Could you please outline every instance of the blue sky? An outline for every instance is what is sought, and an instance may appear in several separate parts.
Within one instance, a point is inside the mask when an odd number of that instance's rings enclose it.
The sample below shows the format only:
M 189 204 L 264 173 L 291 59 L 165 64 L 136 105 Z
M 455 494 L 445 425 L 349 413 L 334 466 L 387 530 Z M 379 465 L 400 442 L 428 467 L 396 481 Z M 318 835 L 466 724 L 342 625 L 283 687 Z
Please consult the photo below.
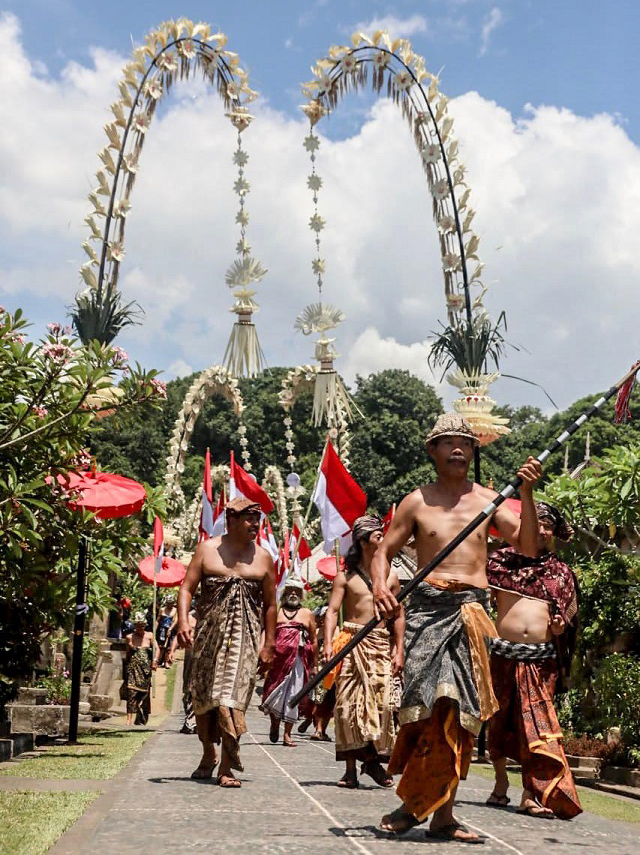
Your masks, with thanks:
M 637 100 L 639 5 L 621 0 L 429 0 L 391 3 L 338 0 L 299 2 L 168 3 L 161 0 L 6 0 L 0 3 L 0 170 L 6 178 L 0 197 L 0 304 L 23 307 L 38 332 L 48 320 L 61 320 L 77 288 L 87 202 L 110 101 L 132 46 L 164 19 L 181 16 L 207 21 L 226 33 L 260 95 L 246 143 L 250 153 L 249 238 L 270 272 L 257 296 L 263 310 L 256 320 L 270 364 L 308 362 L 312 343 L 293 333 L 292 319 L 315 295 L 309 269 L 312 248 L 306 224 L 312 210 L 305 184 L 308 165 L 301 144 L 306 131 L 299 85 L 331 44 L 346 43 L 355 27 L 387 26 L 393 36 L 407 36 L 450 98 L 463 160 L 468 165 L 491 313 L 507 309 L 510 336 L 526 350 L 511 354 L 503 370 L 543 383 L 562 407 L 580 395 L 606 387 L 634 360 L 640 263 L 634 251 L 640 222 L 640 119 Z M 319 129 L 324 141 L 318 166 L 325 179 L 320 211 L 326 216 L 327 296 L 344 307 L 348 319 L 339 331 L 340 368 L 348 378 L 393 364 L 425 375 L 426 339 L 445 312 L 429 197 L 406 130 L 388 103 L 361 94 L 349 97 Z M 122 342 L 132 357 L 174 376 L 220 361 L 230 327 L 229 294 L 217 288 L 234 253 L 232 137 L 215 96 L 195 84 L 179 88 L 164 104 L 150 132 L 134 196 L 121 283 L 125 297 L 138 299 L 147 312 L 144 326 L 125 332 Z M 502 380 L 494 389 L 499 402 L 547 404 L 533 389 Z

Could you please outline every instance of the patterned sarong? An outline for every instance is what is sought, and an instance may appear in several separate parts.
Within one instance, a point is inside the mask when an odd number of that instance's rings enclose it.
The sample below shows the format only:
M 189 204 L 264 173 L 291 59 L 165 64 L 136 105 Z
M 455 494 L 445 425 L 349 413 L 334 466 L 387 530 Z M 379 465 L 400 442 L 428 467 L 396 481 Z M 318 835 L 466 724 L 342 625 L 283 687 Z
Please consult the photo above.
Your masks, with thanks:
M 140 648 L 134 650 L 126 666 L 127 680 L 127 714 L 135 715 L 134 724 L 143 725 L 147 723 L 150 713 L 150 692 L 152 676 L 151 660 L 152 654 L 152 647 Z
M 386 762 L 391 754 L 395 737 L 392 700 L 390 636 L 386 627 L 375 628 L 343 661 L 336 682 L 336 699 L 334 712 L 336 747 L 336 760 L 346 760 L 348 756 L 363 760 L 378 760 Z M 345 622 L 342 629 L 349 639 L 362 628 L 360 624 Z
M 227 577 L 208 576 L 203 579 L 198 603 L 191 672 L 190 690 L 195 714 L 202 715 L 211 711 L 210 736 L 217 743 L 222 742 L 231 760 L 232 768 L 243 771 L 239 756 L 239 737 L 246 732 L 245 712 L 249 704 L 255 686 L 261 627 L 262 595 L 262 582 L 258 580 L 246 580 L 235 576 Z
M 264 685 L 262 705 L 266 713 L 274 715 L 281 720 L 288 722 L 296 722 L 299 715 L 298 706 L 290 709 L 288 701 L 308 681 L 313 658 L 313 649 L 304 625 L 296 622 L 276 624 L 276 641 L 274 658 Z
M 491 670 L 494 688 L 501 708 L 491 720 L 489 727 L 489 748 L 492 761 L 507 757 L 521 763 L 523 784 L 543 806 L 552 810 L 559 818 L 568 819 L 582 812 L 575 785 L 561 744 L 562 733 L 553 704 L 553 698 L 558 672 L 558 665 L 554 655 L 537 660 L 530 657 L 514 658 L 515 649 L 522 646 L 501 639 L 491 655 Z M 535 645 L 543 652 L 550 644 Z M 507 649 L 510 655 L 505 656 L 497 651 Z
M 405 686 L 399 717 L 401 725 L 388 769 L 390 774 L 403 774 L 396 792 L 409 810 L 420 822 L 448 801 L 461 779 L 466 778 L 470 762 L 474 736 L 499 707 L 491 687 L 488 640 L 497 634 L 487 614 L 488 591 L 458 582 L 437 580 L 418 584 L 406 609 L 405 660 Z

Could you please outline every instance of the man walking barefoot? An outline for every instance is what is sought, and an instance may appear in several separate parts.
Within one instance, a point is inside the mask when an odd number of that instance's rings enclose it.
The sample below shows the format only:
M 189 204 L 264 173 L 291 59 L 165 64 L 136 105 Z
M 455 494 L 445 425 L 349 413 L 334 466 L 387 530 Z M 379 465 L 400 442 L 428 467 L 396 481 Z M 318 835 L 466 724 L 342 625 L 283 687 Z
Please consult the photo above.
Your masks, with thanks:
M 390 774 L 402 774 L 397 792 L 404 804 L 381 820 L 381 829 L 400 835 L 433 814 L 430 831 L 432 837 L 471 843 L 483 841 L 454 820 L 453 805 L 459 781 L 467 776 L 475 734 L 499 707 L 492 691 L 486 640 L 496 634 L 487 613 L 489 596 L 486 573 L 488 520 L 467 538 L 415 589 L 406 608 L 405 661 L 405 685 L 399 719 L 401 725 L 388 769 Z M 477 441 L 468 422 L 457 414 L 440 415 L 427 439 L 427 448 L 436 468 L 436 481 L 414 490 L 402 502 L 371 565 L 374 598 L 383 617 L 395 616 L 399 606 L 387 582 L 391 559 L 412 535 L 415 539 L 419 567 L 425 566 L 496 496 L 495 492 L 466 479 Z M 502 538 L 527 555 L 537 555 L 538 524 L 531 489 L 542 473 L 540 463 L 532 458 L 520 469 L 522 510 L 520 520 L 503 504 L 492 519 Z
M 233 770 L 243 771 L 239 750 L 240 736 L 246 732 L 245 714 L 255 686 L 258 658 L 267 667 L 272 661 L 275 637 L 276 605 L 274 566 L 269 553 L 255 542 L 260 522 L 260 505 L 243 498 L 236 498 L 226 505 L 228 534 L 201 542 L 197 547 L 180 590 L 178 602 L 179 624 L 178 639 L 181 647 L 194 647 L 190 685 L 198 733 L 203 749 L 203 756 L 192 778 L 210 778 L 218 762 L 215 745 L 222 743 L 217 782 L 224 787 L 241 787 L 241 782 L 233 775 Z M 188 615 L 192 597 L 200 584 L 201 590 L 198 602 L 195 632 L 189 625 Z M 258 653 L 262 627 L 264 627 L 264 645 Z
M 335 710 L 336 760 L 346 762 L 346 772 L 337 785 L 349 789 L 358 787 L 356 761 L 362 761 L 361 774 L 367 774 L 381 787 L 393 787 L 393 780 L 381 764 L 389 761 L 395 737 L 392 701 L 392 677 L 401 674 L 403 667 L 404 612 L 401 608 L 393 621 L 392 631 L 382 622 L 344 659 L 335 678 L 336 696 Z M 334 650 L 331 640 L 335 631 L 340 607 L 344 609 L 344 624 L 335 646 L 338 650 L 375 615 L 370 572 L 371 561 L 383 538 L 383 522 L 378 516 L 367 515 L 358 518 L 353 525 L 353 543 L 345 559 L 345 572 L 339 572 L 334 581 L 325 620 L 325 658 L 330 660 Z M 395 595 L 399 592 L 400 586 L 395 572 L 391 571 L 387 584 Z
M 542 501 L 535 505 L 539 522 L 538 557 L 524 557 L 511 548 L 499 549 L 488 558 L 487 575 L 497 606 L 496 626 L 500 637 L 492 641 L 491 670 L 494 690 L 501 708 L 489 723 L 489 747 L 496 774 L 495 786 L 486 804 L 502 808 L 510 802 L 507 793 L 509 782 L 506 770 L 507 757 L 516 760 L 522 767 L 523 793 L 518 811 L 534 817 L 570 819 L 582 811 L 571 772 L 562 747 L 562 733 L 553 704 L 558 678 L 569 677 L 577 627 L 578 608 L 576 580 L 572 570 L 552 551 L 554 537 L 567 541 L 574 534 L 557 509 Z
M 294 577 L 286 581 L 277 618 L 274 657 L 264 685 L 262 707 L 271 718 L 270 739 L 272 743 L 278 742 L 280 722 L 284 721 L 283 746 L 296 747 L 290 735 L 298 716 L 298 706 L 289 708 L 288 700 L 307 683 L 312 668 L 317 666 L 317 641 L 314 615 L 309 609 L 302 607 L 303 583 Z

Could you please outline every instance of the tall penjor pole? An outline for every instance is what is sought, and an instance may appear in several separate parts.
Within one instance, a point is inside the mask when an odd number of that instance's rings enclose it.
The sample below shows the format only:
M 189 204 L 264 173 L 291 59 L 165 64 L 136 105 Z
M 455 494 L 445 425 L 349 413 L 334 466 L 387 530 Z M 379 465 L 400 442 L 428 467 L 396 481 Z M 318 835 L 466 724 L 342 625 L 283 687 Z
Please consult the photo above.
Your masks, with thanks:
M 506 499 L 512 496 L 522 483 L 522 479 L 518 476 L 509 482 L 483 510 L 464 528 L 421 570 L 401 589 L 397 597 L 398 602 L 402 601 L 474 531 L 488 519 Z M 622 419 L 629 417 L 628 400 L 635 377 L 640 368 L 640 361 L 569 426 L 536 457 L 537 461 L 542 463 L 557 450 L 615 395 L 620 392 L 620 398 L 616 405 L 616 415 Z M 302 698 L 315 688 L 324 678 L 342 660 L 380 623 L 380 618 L 374 617 L 331 659 L 318 672 L 289 702 L 290 707 L 297 706 Z

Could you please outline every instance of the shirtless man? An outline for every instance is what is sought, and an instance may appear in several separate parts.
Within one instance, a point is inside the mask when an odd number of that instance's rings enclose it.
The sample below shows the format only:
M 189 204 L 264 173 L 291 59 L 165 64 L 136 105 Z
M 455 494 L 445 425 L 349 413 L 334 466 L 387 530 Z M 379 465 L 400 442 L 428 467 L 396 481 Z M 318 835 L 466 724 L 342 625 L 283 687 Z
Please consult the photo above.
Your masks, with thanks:
M 577 584 L 573 571 L 552 552 L 554 539 L 569 540 L 573 532 L 557 510 L 546 502 L 538 502 L 536 506 L 539 523 L 538 554 L 536 558 L 522 556 L 512 548 L 500 549 L 490 555 L 487 566 L 487 575 L 497 607 L 496 627 L 500 638 L 492 640 L 491 668 L 493 684 L 500 708 L 489 724 L 490 754 L 496 773 L 494 789 L 487 802 L 489 806 L 504 807 L 510 802 L 507 793 L 509 782 L 506 770 L 507 757 L 516 760 L 522 767 L 523 792 L 519 811 L 533 817 L 569 819 L 581 812 L 580 802 L 562 747 L 562 733 L 553 704 L 553 698 L 558 678 L 569 676 L 577 626 Z
M 433 837 L 472 843 L 481 840 L 454 820 L 453 806 L 459 780 L 467 777 L 474 737 L 499 706 L 492 692 L 486 638 L 496 634 L 487 614 L 489 596 L 486 569 L 488 520 L 467 538 L 415 590 L 406 609 L 405 658 L 405 687 L 399 716 L 400 728 L 388 772 L 402 775 L 397 791 L 404 805 L 381 820 L 382 829 L 399 835 L 433 814 L 429 832 Z M 387 618 L 397 613 L 398 604 L 387 582 L 391 559 L 411 536 L 415 537 L 419 568 L 424 566 L 494 499 L 496 493 L 466 479 L 476 440 L 469 423 L 457 414 L 440 415 L 427 439 L 427 449 L 436 467 L 436 481 L 416 489 L 403 500 L 371 565 L 374 598 L 381 614 Z M 539 462 L 530 457 L 518 474 L 524 480 L 520 490 L 522 505 L 520 521 L 503 503 L 492 520 L 502 538 L 527 555 L 537 555 L 538 524 L 531 490 L 542 473 Z
M 346 772 L 337 785 L 349 789 L 358 788 L 356 762 L 362 761 L 361 774 L 367 774 L 382 787 L 393 787 L 393 780 L 380 763 L 388 763 L 395 737 L 392 701 L 392 678 L 403 671 L 404 612 L 401 608 L 393 620 L 391 636 L 388 626 L 382 621 L 342 662 L 335 680 L 336 689 L 335 720 L 336 744 L 336 760 L 346 762 Z M 345 560 L 345 572 L 339 572 L 334 581 L 325 620 L 325 660 L 330 659 L 334 652 L 340 649 L 375 615 L 370 572 L 371 562 L 383 538 L 383 522 L 378 516 L 367 515 L 358 518 L 353 525 L 353 542 Z M 401 587 L 395 572 L 391 570 L 387 583 L 394 596 Z M 341 605 L 344 612 L 344 622 L 341 632 L 332 644 Z
M 199 738 L 203 747 L 203 756 L 192 778 L 210 778 L 218 761 L 215 744 L 223 743 L 217 779 L 222 787 L 239 787 L 241 783 L 231 770 L 243 771 L 239 751 L 239 739 L 246 731 L 245 714 L 255 686 L 258 659 L 266 666 L 270 665 L 274 653 L 276 612 L 275 575 L 271 555 L 255 543 L 260 523 L 260 505 L 239 496 L 226 505 L 227 534 L 201 542 L 195 552 L 179 592 L 178 605 L 178 641 L 181 647 L 194 646 L 190 687 Z M 188 616 L 192 597 L 200 584 L 195 631 L 190 625 Z M 260 633 L 264 627 L 264 644 L 259 652 Z
M 302 688 L 309 678 L 312 669 L 316 669 L 318 653 L 315 620 L 312 610 L 302 607 L 304 588 L 302 580 L 291 576 L 285 583 L 280 607 L 277 615 L 275 651 L 272 663 L 264 685 L 262 707 L 271 718 L 270 739 L 272 743 L 278 743 L 280 722 L 284 721 L 283 746 L 296 747 L 291 737 L 293 725 L 298 719 L 298 706 L 291 708 L 288 703 L 289 699 Z

